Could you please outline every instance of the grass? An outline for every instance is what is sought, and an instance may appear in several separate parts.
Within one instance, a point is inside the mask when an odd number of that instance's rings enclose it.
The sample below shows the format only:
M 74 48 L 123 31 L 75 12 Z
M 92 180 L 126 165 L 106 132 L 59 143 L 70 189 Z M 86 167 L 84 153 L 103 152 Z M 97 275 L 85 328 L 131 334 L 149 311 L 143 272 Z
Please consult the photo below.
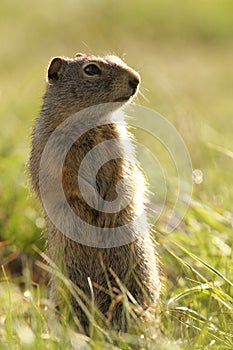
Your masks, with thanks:
M 94 1 L 41 1 L 32 5 L 28 0 L 13 3 L 3 0 L 0 6 L 0 37 L 1 43 L 0 88 L 0 259 L 2 270 L 0 277 L 0 349 L 133 349 L 137 347 L 143 349 L 233 349 L 233 248 L 232 232 L 233 220 L 232 207 L 233 193 L 232 180 L 233 166 L 232 157 L 233 143 L 232 139 L 233 83 L 232 49 L 233 29 L 232 15 L 233 7 L 232 1 L 224 0 L 187 1 L 155 0 L 119 2 L 112 1 L 111 6 L 106 0 Z M 58 55 L 74 55 L 75 51 L 114 52 L 120 55 L 126 54 L 126 61 L 140 71 L 142 78 L 142 91 L 147 100 L 139 96 L 137 102 L 157 111 L 173 123 L 184 139 L 190 154 L 194 168 L 201 177 L 194 184 L 192 201 L 184 219 L 180 226 L 170 234 L 163 233 L 163 220 L 156 222 L 158 251 L 163 269 L 163 292 L 153 320 L 131 325 L 131 334 L 116 334 L 109 329 L 99 329 L 94 323 L 92 338 L 87 338 L 75 332 L 69 321 L 62 317 L 60 325 L 50 319 L 53 306 L 49 302 L 45 267 L 40 261 L 38 249 L 44 250 L 45 242 L 43 215 L 37 202 L 31 195 L 26 166 L 30 148 L 30 135 L 33 122 L 39 111 L 44 87 L 43 78 L 49 58 Z M 154 143 L 144 134 L 136 131 L 137 138 L 158 156 L 166 176 L 168 187 L 167 206 L 173 203 L 173 169 L 160 146 Z M 21 264 L 23 272 L 21 276 L 12 274 L 9 262 Z M 149 164 L 145 164 L 152 179 L 154 170 Z

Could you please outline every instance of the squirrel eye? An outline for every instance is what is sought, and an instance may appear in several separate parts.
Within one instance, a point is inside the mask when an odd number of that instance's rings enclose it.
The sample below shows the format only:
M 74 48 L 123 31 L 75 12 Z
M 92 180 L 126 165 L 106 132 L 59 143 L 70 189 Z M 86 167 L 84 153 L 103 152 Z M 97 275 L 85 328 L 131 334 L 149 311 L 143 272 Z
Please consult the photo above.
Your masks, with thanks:
M 84 69 L 84 72 L 88 75 L 90 76 L 99 75 L 101 74 L 101 70 L 100 69 L 97 65 L 93 64 L 88 64 L 90 65 L 86 65 Z

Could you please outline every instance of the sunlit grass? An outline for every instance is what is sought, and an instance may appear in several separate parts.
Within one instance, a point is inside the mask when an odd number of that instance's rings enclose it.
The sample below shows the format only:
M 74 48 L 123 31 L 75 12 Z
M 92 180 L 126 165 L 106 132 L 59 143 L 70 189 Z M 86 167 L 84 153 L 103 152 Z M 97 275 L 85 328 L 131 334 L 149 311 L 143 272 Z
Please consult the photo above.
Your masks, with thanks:
M 197 253 L 192 252 L 196 241 L 188 234 L 177 230 L 175 238 L 162 233 L 158 234 L 159 248 L 167 276 L 160 302 L 155 315 L 151 321 L 141 321 L 135 325 L 132 320 L 130 329 L 133 334 L 117 334 L 107 328 L 101 328 L 101 323 L 95 318 L 98 314 L 88 313 L 92 327 L 92 338 L 76 334 L 72 325 L 75 325 L 75 316 L 72 322 L 67 320 L 64 314 L 60 315 L 60 325 L 53 315 L 53 306 L 48 299 L 48 289 L 37 285 L 33 287 L 30 283 L 30 274 L 27 264 L 25 266 L 24 275 L 21 279 L 24 283 L 24 287 L 19 289 L 17 282 L 9 279 L 4 268 L 0 285 L 1 291 L 0 295 L 1 333 L 2 345 L 9 346 L 13 344 L 21 348 L 50 349 L 57 348 L 61 349 L 74 348 L 82 343 L 97 348 L 103 346 L 110 349 L 133 349 L 136 344 L 141 348 L 153 349 L 155 344 L 158 349 L 190 349 L 209 347 L 215 349 L 231 349 L 233 342 L 232 326 L 233 318 L 233 312 L 232 253 L 231 247 L 225 244 L 215 247 L 213 256 L 209 256 L 209 261 L 204 260 L 201 256 L 206 249 L 204 241 L 194 248 Z M 79 300 L 79 291 L 66 280 L 64 276 L 57 271 L 58 276 L 74 296 Z M 220 271 L 216 268 L 221 259 Z M 44 263 L 39 265 L 49 270 Z M 192 230 L 193 237 L 198 233 Z M 221 251 L 225 249 L 226 255 Z

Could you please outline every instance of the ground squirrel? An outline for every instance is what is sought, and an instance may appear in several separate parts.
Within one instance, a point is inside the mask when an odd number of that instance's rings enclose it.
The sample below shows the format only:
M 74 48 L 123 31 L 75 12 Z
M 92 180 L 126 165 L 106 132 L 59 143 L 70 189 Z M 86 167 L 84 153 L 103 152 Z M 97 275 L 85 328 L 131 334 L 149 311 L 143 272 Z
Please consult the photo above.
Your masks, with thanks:
M 79 218 L 97 231 L 101 228 L 114 229 L 121 227 L 126 244 L 115 244 L 105 247 L 100 242 L 101 234 L 93 244 L 83 244 L 78 237 L 83 233 L 88 236 L 88 232 L 81 232 L 81 227 L 75 226 L 75 236 L 70 235 L 69 231 L 74 229 L 73 223 L 69 222 L 63 205 L 53 192 L 52 202 L 56 202 L 55 208 L 62 223 L 64 223 L 62 233 L 45 208 L 48 240 L 48 256 L 62 271 L 90 300 L 94 299 L 95 304 L 112 326 L 123 331 L 127 329 L 127 321 L 124 305 L 120 296 L 124 287 L 130 302 L 134 301 L 143 309 L 155 304 L 159 294 L 160 282 L 157 259 L 146 216 L 145 185 L 139 168 L 128 159 L 135 160 L 131 136 L 122 120 L 121 126 L 110 118 L 114 109 L 118 109 L 135 96 L 140 82 L 140 75 L 129 67 L 117 56 L 97 56 L 82 54 L 77 54 L 74 59 L 61 57 L 53 58 L 49 66 L 47 76 L 47 88 L 42 109 L 34 128 L 30 161 L 30 171 L 33 188 L 43 204 L 40 185 L 51 175 L 52 185 L 57 183 L 56 155 L 74 130 L 88 123 L 88 118 L 81 114 L 76 127 L 66 133 L 62 131 L 58 134 L 58 144 L 53 147 L 54 157 L 50 163 L 51 169 L 39 179 L 42 154 L 49 139 L 53 132 L 72 115 L 92 107 L 89 117 L 100 115 L 106 119 L 102 124 L 88 130 L 73 142 L 66 155 L 62 170 L 62 185 L 67 203 L 72 210 Z M 116 188 L 120 180 L 122 188 L 120 201 L 129 200 L 128 204 L 116 212 L 108 212 L 94 208 L 84 200 L 77 178 L 82 160 L 93 148 L 105 141 L 112 141 L 104 151 L 96 149 L 95 158 L 101 159 L 105 152 L 118 151 L 118 155 L 109 160 L 99 169 L 95 180 L 99 195 L 106 203 L 116 200 L 118 194 Z M 71 295 L 71 304 L 84 330 L 88 333 L 88 317 L 77 299 Z M 53 275 L 51 279 L 51 298 L 60 307 L 62 293 L 58 287 L 56 279 Z M 125 230 L 125 226 L 135 219 L 139 212 L 141 213 L 137 222 Z M 101 103 L 101 112 L 94 112 Z M 48 196 L 54 190 L 46 189 Z M 123 143 L 127 138 L 128 146 Z

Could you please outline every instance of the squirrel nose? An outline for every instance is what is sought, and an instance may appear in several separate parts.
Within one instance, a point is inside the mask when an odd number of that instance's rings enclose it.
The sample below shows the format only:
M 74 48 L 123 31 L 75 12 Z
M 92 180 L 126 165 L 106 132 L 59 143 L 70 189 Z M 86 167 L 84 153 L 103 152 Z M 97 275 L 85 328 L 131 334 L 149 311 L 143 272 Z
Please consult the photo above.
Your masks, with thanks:
M 134 77 L 130 77 L 129 80 L 129 85 L 133 90 L 135 92 L 137 87 L 139 83 L 140 82 L 138 77 L 132 76 Z

